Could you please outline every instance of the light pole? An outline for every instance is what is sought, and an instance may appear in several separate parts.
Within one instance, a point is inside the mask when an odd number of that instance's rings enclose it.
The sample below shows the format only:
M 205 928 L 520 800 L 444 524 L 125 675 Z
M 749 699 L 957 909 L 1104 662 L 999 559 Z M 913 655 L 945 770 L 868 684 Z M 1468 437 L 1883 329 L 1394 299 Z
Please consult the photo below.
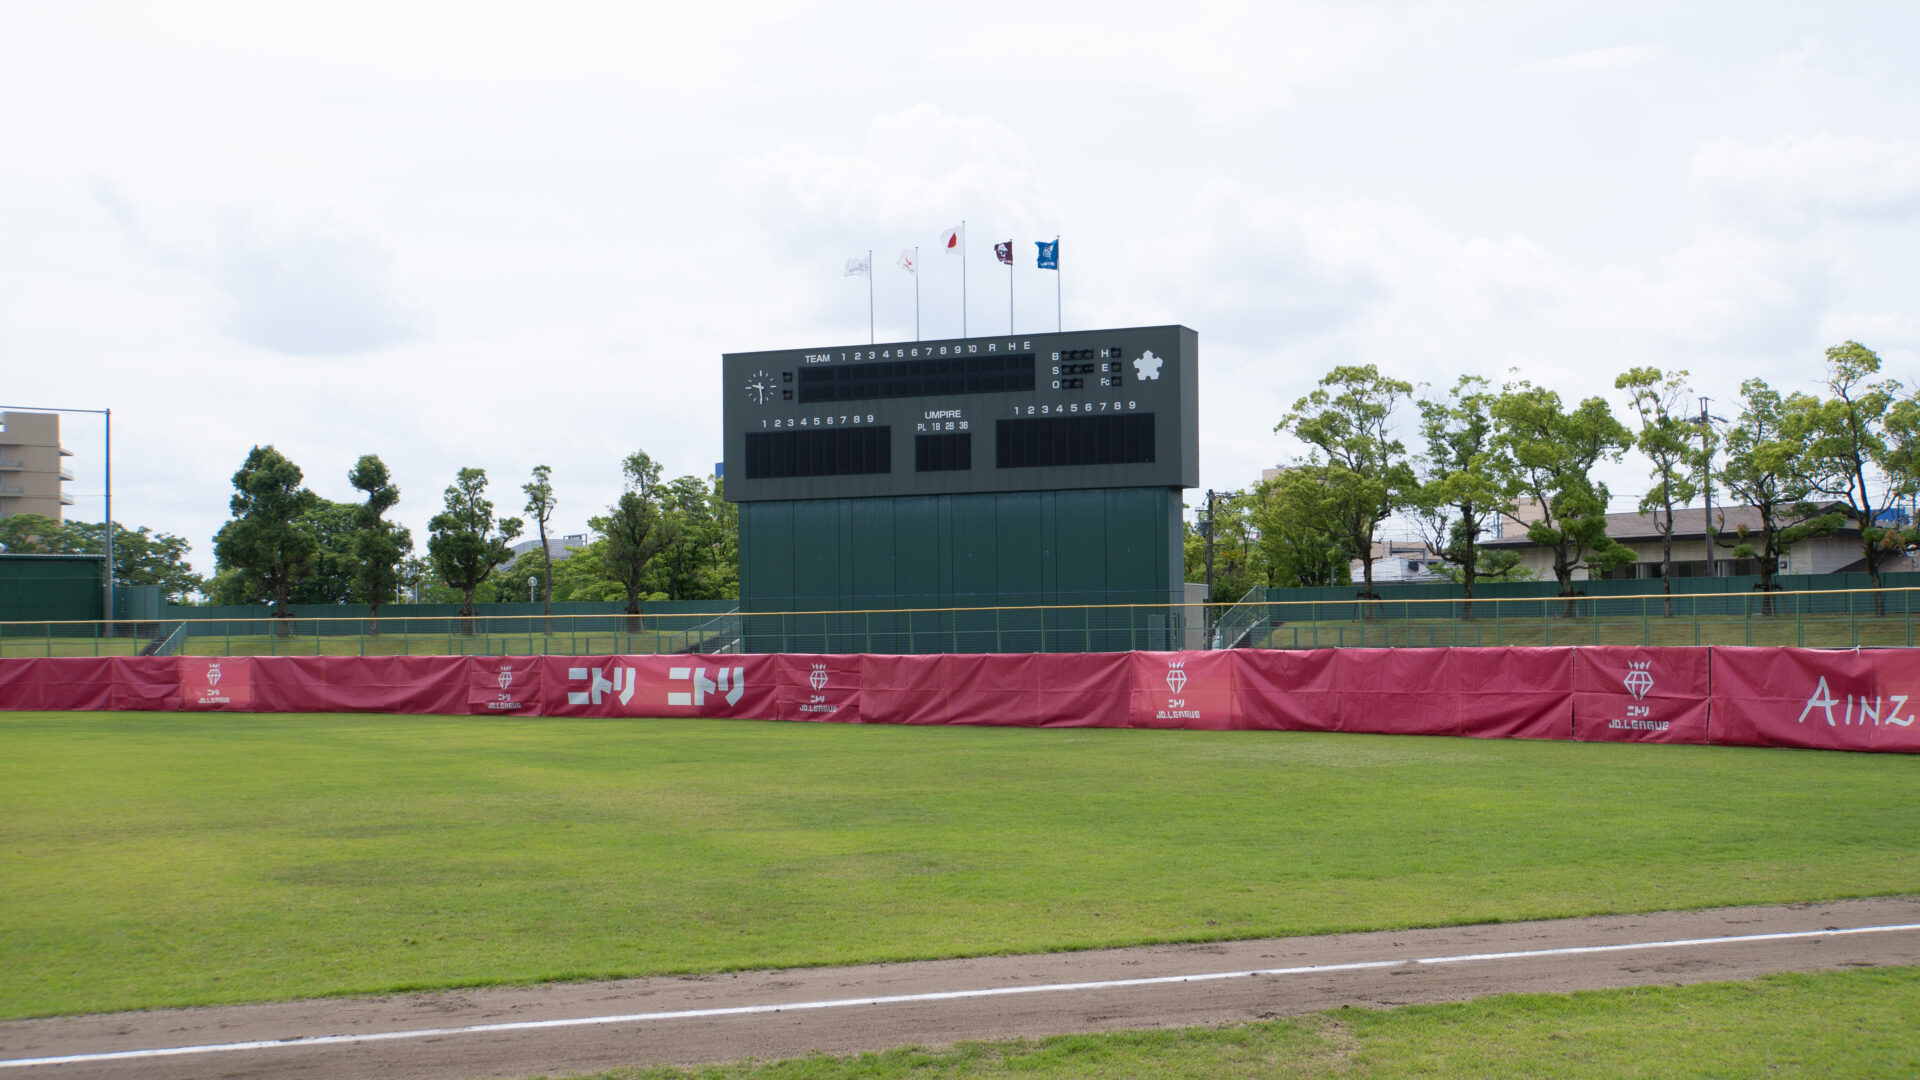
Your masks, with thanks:
M 528 580 L 529 588 L 530 602 L 537 602 L 537 598 L 538 576 L 530 576 Z
M 104 549 L 105 553 L 104 618 L 111 621 L 114 616 L 113 556 L 114 552 L 113 523 L 111 505 L 111 409 L 54 408 L 35 406 L 0 406 L 0 412 L 11 411 L 53 413 L 81 413 L 101 415 L 105 418 L 104 459 L 103 475 L 105 484 L 104 507 Z

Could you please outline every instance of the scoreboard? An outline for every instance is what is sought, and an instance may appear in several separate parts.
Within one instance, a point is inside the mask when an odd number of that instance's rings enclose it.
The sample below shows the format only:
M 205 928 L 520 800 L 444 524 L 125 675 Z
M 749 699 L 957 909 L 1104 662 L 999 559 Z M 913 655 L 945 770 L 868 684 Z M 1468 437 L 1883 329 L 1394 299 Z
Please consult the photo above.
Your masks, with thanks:
M 1197 333 L 1174 325 L 723 354 L 724 495 L 733 502 L 1134 487 L 1197 487 Z

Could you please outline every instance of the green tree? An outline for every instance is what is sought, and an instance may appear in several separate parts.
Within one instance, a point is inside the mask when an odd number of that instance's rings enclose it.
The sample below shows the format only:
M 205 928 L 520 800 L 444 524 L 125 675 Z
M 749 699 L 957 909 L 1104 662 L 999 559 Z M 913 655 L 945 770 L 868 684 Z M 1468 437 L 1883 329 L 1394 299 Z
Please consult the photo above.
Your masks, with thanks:
M 1762 378 L 1747 379 L 1741 386 L 1742 413 L 1727 433 L 1725 463 L 1717 473 L 1733 500 L 1755 507 L 1761 522 L 1757 534 L 1744 524 L 1738 526 L 1732 555 L 1757 561 L 1763 594 L 1772 590 L 1780 554 L 1803 539 L 1832 532 L 1844 525 L 1844 514 L 1824 511 L 1810 500 L 1812 485 L 1801 467 L 1801 445 L 1789 436 L 1785 402 Z M 1763 609 L 1771 614 L 1771 598 L 1764 598 Z
M 348 475 L 349 484 L 364 494 L 364 500 L 355 509 L 355 530 L 352 540 L 352 574 L 353 594 L 370 608 L 369 634 L 379 634 L 378 619 L 381 604 L 397 600 L 402 583 L 402 564 L 414 547 L 411 532 L 403 526 L 386 520 L 383 515 L 399 502 L 400 491 L 392 480 L 388 469 L 377 455 L 368 454 L 361 457 Z
M 739 517 L 737 505 L 725 500 L 723 479 L 716 478 L 707 494 L 709 529 L 704 538 L 710 584 L 708 599 L 737 599 L 739 595 Z
M 1517 552 L 1486 550 L 1481 540 L 1493 532 L 1502 515 L 1511 515 L 1515 507 L 1511 493 L 1517 479 L 1511 458 L 1494 446 L 1493 393 L 1486 378 L 1463 375 L 1443 398 L 1423 398 L 1418 402 L 1425 451 L 1419 458 L 1418 482 L 1409 489 L 1407 505 L 1427 544 L 1446 566 L 1441 572 L 1464 587 L 1463 618 L 1472 619 L 1476 584 L 1480 579 L 1515 580 L 1521 559 Z
M 517 577 L 537 576 L 542 579 L 544 590 L 544 614 L 547 618 L 546 631 L 551 632 L 552 585 L 550 568 L 547 564 L 549 559 L 547 527 L 557 503 L 551 480 L 551 468 L 543 464 L 533 467 L 531 480 L 521 487 L 527 498 L 524 511 L 536 523 L 540 568 L 537 573 L 517 573 Z
M 320 548 L 313 532 L 300 524 L 298 519 L 319 501 L 314 493 L 302 486 L 303 471 L 270 445 L 253 447 L 240 469 L 231 477 L 235 493 L 229 502 L 233 518 L 216 533 L 214 544 L 217 571 L 229 571 L 234 592 L 252 602 L 267 598 L 274 604 L 274 617 L 290 618 L 289 597 L 293 589 L 314 571 Z
M 475 592 L 497 568 L 513 560 L 510 544 L 521 533 L 522 523 L 519 518 L 502 518 L 495 522 L 493 504 L 485 498 L 487 479 L 483 468 L 461 468 L 454 483 L 444 491 L 444 510 L 429 520 L 428 554 L 439 580 L 462 594 L 461 617 L 472 618 Z
M 1701 489 L 1694 477 L 1702 474 L 1711 464 L 1711 435 L 1706 445 L 1696 447 L 1695 438 L 1702 429 L 1698 423 L 1680 414 L 1681 403 L 1689 395 L 1686 370 L 1667 374 L 1654 367 L 1634 367 L 1616 378 L 1615 388 L 1625 390 L 1641 424 L 1633 443 L 1652 465 L 1653 485 L 1640 501 L 1638 511 L 1650 517 L 1662 541 L 1661 576 L 1665 616 L 1672 617 L 1672 546 L 1675 529 L 1675 507 L 1688 504 Z M 1714 552 L 1709 548 L 1707 558 L 1711 561 Z
M 413 555 L 403 559 L 399 567 L 399 587 L 402 595 L 412 603 L 427 604 L 450 604 L 459 602 L 461 595 L 458 591 L 442 583 L 438 579 L 432 562 L 425 555 Z
M 663 510 L 660 487 L 661 467 L 643 451 L 637 451 L 623 460 L 624 490 L 605 516 L 592 518 L 589 525 L 600 534 L 606 544 L 600 551 L 603 568 L 620 584 L 625 595 L 627 615 L 638 615 L 642 585 L 652 560 L 676 539 L 676 527 Z
M 564 601 L 604 602 L 623 599 L 625 588 L 607 568 L 606 552 L 608 544 L 605 538 L 597 538 L 567 558 L 553 561 L 552 570 L 555 596 Z
M 356 562 L 354 547 L 357 530 L 357 508 L 355 504 L 334 502 L 316 494 L 307 509 L 295 520 L 295 526 L 311 534 L 316 542 L 316 556 L 311 572 L 293 588 L 289 598 L 292 603 L 307 605 L 337 605 L 346 603 L 353 599 Z
M 1320 500 L 1333 532 L 1348 555 L 1362 564 L 1363 597 L 1377 598 L 1373 588 L 1373 542 L 1379 523 L 1393 514 L 1413 480 L 1403 444 L 1392 436 L 1392 418 L 1398 403 L 1413 394 L 1412 384 L 1384 376 L 1372 365 L 1338 367 L 1321 379 L 1318 388 L 1300 400 L 1274 430 L 1288 432 L 1319 451 L 1297 465 L 1297 471 L 1317 481 L 1325 490 Z
M 1632 442 L 1632 433 L 1614 418 L 1604 398 L 1587 398 L 1573 411 L 1564 410 L 1558 394 L 1523 380 L 1506 386 L 1490 406 L 1495 426 L 1494 448 L 1514 462 L 1514 474 L 1509 493 L 1535 502 L 1542 517 L 1528 524 L 1528 538 L 1550 551 L 1560 597 L 1575 597 L 1571 575 L 1578 568 L 1599 571 L 1634 560 L 1632 552 L 1606 534 L 1608 490 L 1591 476 L 1592 467 L 1602 460 L 1617 461 Z
M 67 546 L 70 542 L 66 526 L 62 523 L 41 515 L 26 513 L 18 513 L 0 519 L 0 551 L 13 554 L 63 554 L 72 553 Z
M 1275 479 L 1261 483 L 1250 515 L 1257 534 L 1256 548 L 1268 569 L 1270 582 L 1276 588 L 1345 585 L 1351 583 L 1351 562 L 1343 536 L 1330 526 L 1329 490 L 1309 468 L 1297 467 L 1283 470 Z
M 1912 536 L 1883 519 L 1882 515 L 1916 490 L 1915 456 L 1920 450 L 1920 406 L 1898 380 L 1874 380 L 1882 365 L 1877 353 L 1852 340 L 1826 350 L 1828 400 L 1795 394 L 1786 403 L 1786 428 L 1789 439 L 1802 447 L 1801 465 L 1813 493 L 1845 504 L 1861 528 L 1862 549 L 1872 588 L 1881 589 L 1879 565 L 1884 558 L 1903 550 Z M 1876 613 L 1883 612 L 1884 599 L 1876 596 Z
M 672 540 L 653 562 L 646 581 L 647 590 L 664 593 L 669 600 L 704 600 L 737 597 L 737 511 L 704 478 L 684 475 L 659 488 L 661 508 L 670 525 Z
M 1509 550 L 1480 548 L 1478 563 L 1474 571 L 1476 581 L 1487 583 L 1498 583 L 1536 580 L 1537 574 L 1525 565 L 1519 553 Z M 1433 568 L 1434 572 L 1453 584 L 1464 585 L 1465 571 L 1461 566 L 1443 563 Z M 1468 604 L 1464 617 L 1471 618 L 1471 608 Z
M 132 530 L 117 522 L 113 524 L 114 581 L 121 586 L 159 586 L 167 603 L 186 603 L 194 593 L 204 593 L 209 586 L 186 562 L 191 546 L 187 540 L 168 533 L 156 533 L 144 525 Z M 16 554 L 104 554 L 106 529 L 102 523 L 60 522 L 40 515 L 14 514 L 0 520 L 0 550 Z
M 538 602 L 542 596 L 548 597 L 547 614 L 551 613 L 551 597 L 554 591 L 553 568 L 542 549 L 529 548 L 518 555 L 510 566 L 496 576 L 488 585 L 497 585 L 496 601 L 515 602 L 528 598 L 527 583 L 531 578 L 535 583 L 530 602 Z
M 1258 544 L 1258 530 L 1254 523 L 1254 510 L 1259 498 L 1257 491 L 1216 492 L 1212 522 L 1207 521 L 1204 501 L 1194 521 L 1186 523 L 1183 549 L 1185 580 L 1197 583 L 1206 579 L 1206 545 L 1208 533 L 1212 532 L 1214 560 L 1212 601 L 1222 604 L 1238 600 L 1255 587 L 1268 587 L 1270 583 L 1269 567 Z

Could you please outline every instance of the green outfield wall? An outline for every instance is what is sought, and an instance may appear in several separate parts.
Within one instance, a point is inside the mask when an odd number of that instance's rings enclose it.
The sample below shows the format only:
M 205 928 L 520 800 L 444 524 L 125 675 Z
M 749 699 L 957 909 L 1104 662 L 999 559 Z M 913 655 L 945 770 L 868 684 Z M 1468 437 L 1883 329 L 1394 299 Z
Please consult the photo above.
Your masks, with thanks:
M 0 554 L 0 620 L 98 620 L 106 617 L 103 573 L 104 557 L 95 555 Z
M 1082 647 L 1101 649 L 1109 636 L 1124 647 L 1173 647 L 1145 629 L 1167 634 L 1165 606 L 1182 600 L 1181 503 L 1177 488 L 1116 488 L 895 497 L 763 501 L 740 504 L 740 608 L 746 612 L 842 612 L 805 629 L 829 646 L 843 639 L 851 651 L 949 652 L 953 613 L 919 613 L 914 609 L 1075 605 L 1152 605 L 1160 609 L 1150 617 L 1123 608 L 1107 613 L 1035 613 L 1031 627 L 1017 627 L 1001 649 L 1040 649 L 1040 641 L 1066 641 L 1047 620 L 1071 619 L 1090 634 L 1077 637 Z M 749 651 L 762 651 L 773 644 L 749 641 Z M 750 628 L 773 624 L 750 619 Z

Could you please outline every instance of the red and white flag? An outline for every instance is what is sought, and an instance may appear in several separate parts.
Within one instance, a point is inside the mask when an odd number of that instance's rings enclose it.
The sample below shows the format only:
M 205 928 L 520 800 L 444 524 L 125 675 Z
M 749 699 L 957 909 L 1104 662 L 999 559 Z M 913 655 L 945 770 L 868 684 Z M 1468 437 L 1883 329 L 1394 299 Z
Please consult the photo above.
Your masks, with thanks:
M 995 244 L 995 253 L 999 261 L 1009 266 L 1013 265 L 1013 242 L 1010 240 L 1005 242 Z
M 917 253 L 914 248 L 903 249 L 898 262 L 899 267 L 910 273 L 917 273 Z
M 959 226 L 943 232 L 940 243 L 949 254 L 962 252 L 962 230 Z

